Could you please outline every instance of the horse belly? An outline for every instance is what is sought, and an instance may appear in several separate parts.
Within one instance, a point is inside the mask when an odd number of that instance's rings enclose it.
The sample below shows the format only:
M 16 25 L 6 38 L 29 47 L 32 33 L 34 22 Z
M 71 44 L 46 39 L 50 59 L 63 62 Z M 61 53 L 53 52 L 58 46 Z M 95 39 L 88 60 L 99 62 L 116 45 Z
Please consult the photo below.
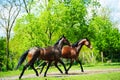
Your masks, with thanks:
M 49 60 L 51 61 L 55 60 L 54 56 L 46 56 L 41 59 L 45 60 Z

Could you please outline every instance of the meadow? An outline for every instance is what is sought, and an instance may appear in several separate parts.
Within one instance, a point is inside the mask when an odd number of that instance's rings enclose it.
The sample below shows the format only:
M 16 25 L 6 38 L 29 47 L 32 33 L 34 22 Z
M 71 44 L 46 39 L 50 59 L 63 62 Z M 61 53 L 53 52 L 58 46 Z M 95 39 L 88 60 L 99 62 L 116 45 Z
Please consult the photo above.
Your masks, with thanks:
M 34 80 L 32 79 L 37 80 L 120 80 L 120 71 L 115 71 L 111 72 L 107 71 L 109 72 L 101 72 L 103 73 L 94 72 L 96 70 L 98 71 L 101 70 L 105 71 L 111 69 L 115 70 L 113 69 L 118 69 L 120 70 L 120 63 L 105 63 L 103 64 L 99 63 L 101 64 L 91 65 L 83 65 L 83 67 L 85 71 L 85 72 L 91 70 L 89 71 L 93 71 L 94 73 L 91 73 L 87 74 L 81 73 L 78 75 L 67 75 L 67 76 L 63 74 L 61 74 L 58 76 L 53 76 L 55 75 L 51 76 L 50 75 L 47 77 L 43 77 L 44 69 L 42 75 L 38 77 L 36 77 L 34 71 L 30 69 L 26 70 L 24 75 L 23 76 L 22 80 Z M 7 80 L 9 77 L 14 77 L 12 76 L 18 77 L 20 75 L 21 71 L 22 70 L 13 70 L 15 71 L 0 72 L 0 79 L 5 79 L 7 76 Z M 79 65 L 75 65 L 70 69 L 70 73 L 72 70 L 72 72 L 77 71 L 79 70 L 80 72 L 80 68 Z M 59 72 L 53 65 L 48 71 L 48 75 L 49 74 L 52 72 L 56 72 L 60 73 Z M 25 78 L 23 77 L 29 74 L 34 74 L 34 76 L 29 78 L 30 77 Z M 59 67 L 63 70 L 64 70 L 62 67 L 62 66 Z M 19 78 L 14 78 L 17 79 Z
M 120 72 L 112 72 L 110 73 L 103 73 L 97 74 L 85 75 L 75 76 L 63 77 L 65 76 L 61 77 L 45 77 L 47 78 L 42 77 L 30 78 L 26 78 L 21 80 L 34 80 L 32 79 L 37 80 L 120 80 Z

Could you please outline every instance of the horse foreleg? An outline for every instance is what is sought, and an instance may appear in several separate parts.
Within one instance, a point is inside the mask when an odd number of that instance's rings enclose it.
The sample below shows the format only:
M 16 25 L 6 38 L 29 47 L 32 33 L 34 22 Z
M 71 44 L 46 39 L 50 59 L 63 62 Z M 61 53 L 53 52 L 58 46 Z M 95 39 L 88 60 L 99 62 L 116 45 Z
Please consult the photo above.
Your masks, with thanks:
M 38 76 L 39 76 L 38 72 L 37 71 L 34 66 L 35 65 L 31 65 L 32 68 L 35 72 L 37 77 Z
M 44 77 L 46 77 L 46 74 L 51 64 L 51 60 L 49 63 L 48 61 L 48 65 L 46 70 L 44 74 Z
M 44 68 L 47 63 L 48 62 L 44 62 L 41 70 L 40 69 L 40 74 L 41 74 Z
M 58 67 L 57 62 L 53 63 L 55 64 L 55 66 L 60 72 L 61 73 L 63 74 L 62 70 Z
M 67 72 L 68 72 L 72 65 L 74 61 L 74 60 L 71 59 L 70 61 L 70 65 L 67 70 Z
M 67 70 L 65 66 L 65 65 L 61 59 L 59 59 L 59 61 L 63 66 L 65 70 L 65 74 L 68 74 Z
M 81 70 L 83 72 L 84 72 L 81 61 L 79 59 L 75 60 L 80 64 Z

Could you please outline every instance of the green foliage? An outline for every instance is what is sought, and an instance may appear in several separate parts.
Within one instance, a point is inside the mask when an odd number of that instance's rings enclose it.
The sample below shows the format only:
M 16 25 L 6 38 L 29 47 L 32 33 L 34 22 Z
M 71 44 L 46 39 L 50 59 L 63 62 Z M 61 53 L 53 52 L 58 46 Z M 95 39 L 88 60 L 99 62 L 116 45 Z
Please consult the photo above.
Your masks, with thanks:
M 66 14 L 63 16 L 65 16 L 63 20 L 63 22 L 62 22 L 64 27 L 62 31 L 65 33 L 63 34 L 66 34 L 68 38 L 71 38 L 69 39 L 73 42 L 74 40 L 74 42 L 84 37 L 86 37 L 84 36 L 88 33 L 82 34 L 85 32 L 87 32 L 87 28 L 85 20 L 85 17 L 87 13 L 85 5 L 83 0 L 72 0 L 68 3 L 67 1 L 66 6 L 67 7 Z
M 11 43 L 11 47 L 13 47 L 13 48 L 12 52 L 16 47 L 16 49 L 19 53 L 19 51 L 24 51 L 33 46 L 37 46 L 44 45 L 44 43 L 42 42 L 46 41 L 45 33 L 44 35 L 40 26 L 39 28 L 40 24 L 39 26 L 38 21 L 39 21 L 37 17 L 36 19 L 35 16 L 31 15 L 26 15 L 28 16 L 24 16 L 23 19 L 19 19 L 17 23 L 16 24 L 16 25 L 14 29 L 15 33 L 15 37 L 11 40 L 12 42 Z
M 51 0 L 45 10 L 42 12 L 41 13 L 39 17 L 36 17 L 32 14 L 22 16 L 22 18 L 18 19 L 14 28 L 14 30 L 15 34 L 13 39 L 11 41 L 11 50 L 14 52 L 21 53 L 29 48 L 33 46 L 38 46 L 42 47 L 53 44 L 61 35 L 65 34 L 71 41 L 75 41 L 79 40 L 83 35 L 80 36 L 75 34 L 80 34 L 83 33 L 79 30 L 84 28 L 80 28 L 80 26 L 82 26 L 88 28 L 85 25 L 85 21 L 84 17 L 86 14 L 86 9 L 82 0 L 71 0 L 66 6 L 66 3 L 65 2 L 59 3 L 57 1 Z M 75 37 L 74 39 L 71 37 Z M 68 32 L 68 34 L 65 33 Z M 78 37 L 79 39 L 77 39 Z
M 5 55 L 6 57 L 5 48 L 6 43 L 5 42 L 5 38 L 1 38 L 0 36 L 0 56 L 1 54 L 0 59 L 0 71 L 5 71 L 6 69 L 6 58 Z
M 88 48 L 85 46 L 83 46 L 80 52 L 80 53 L 79 57 L 82 62 L 82 64 L 94 65 L 98 62 L 96 60 L 99 55 L 98 54 L 98 49 L 97 51 L 94 47 L 92 50 Z
M 115 59 L 115 55 L 114 54 L 120 55 L 119 52 L 119 46 L 120 48 L 119 44 L 120 44 L 119 38 L 120 34 L 117 28 L 114 28 L 111 21 L 109 19 L 102 17 L 95 17 L 90 23 L 90 27 L 93 27 L 94 28 L 93 31 L 95 34 L 93 35 L 95 35 L 94 39 L 96 47 L 99 51 L 104 53 L 104 57 L 108 57 L 106 58 L 109 59 L 113 60 L 113 56 Z M 119 59 L 118 57 L 117 59 Z

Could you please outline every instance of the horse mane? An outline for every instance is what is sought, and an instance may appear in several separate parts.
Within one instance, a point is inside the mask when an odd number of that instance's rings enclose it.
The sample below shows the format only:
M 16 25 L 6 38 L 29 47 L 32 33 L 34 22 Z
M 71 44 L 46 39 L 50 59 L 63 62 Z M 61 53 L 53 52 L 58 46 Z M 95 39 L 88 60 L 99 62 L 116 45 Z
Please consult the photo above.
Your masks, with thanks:
M 53 45 L 55 46 L 59 44 L 59 41 L 63 38 L 61 38 Z
M 73 44 L 72 43 L 72 47 L 77 47 L 79 45 L 77 44 L 86 40 L 84 39 L 88 40 L 89 39 L 86 38 L 82 39 Z
M 73 46 L 71 47 L 75 47 L 79 45 L 78 44 L 80 40 L 75 43 L 71 45 Z

